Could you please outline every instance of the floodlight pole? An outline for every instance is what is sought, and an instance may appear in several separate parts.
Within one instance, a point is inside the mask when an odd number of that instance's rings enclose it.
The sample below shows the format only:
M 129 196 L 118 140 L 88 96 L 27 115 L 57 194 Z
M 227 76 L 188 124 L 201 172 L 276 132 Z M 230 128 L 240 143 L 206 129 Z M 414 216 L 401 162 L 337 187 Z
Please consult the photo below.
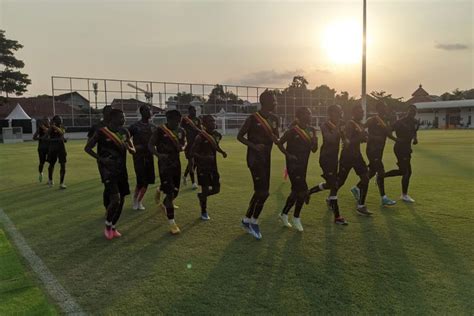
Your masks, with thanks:
M 363 121 L 365 122 L 367 115 L 367 107 L 366 86 L 366 29 L 367 15 L 366 11 L 367 7 L 366 0 L 363 0 L 363 33 L 362 60 L 362 87 L 361 104 L 364 111 L 364 116 Z

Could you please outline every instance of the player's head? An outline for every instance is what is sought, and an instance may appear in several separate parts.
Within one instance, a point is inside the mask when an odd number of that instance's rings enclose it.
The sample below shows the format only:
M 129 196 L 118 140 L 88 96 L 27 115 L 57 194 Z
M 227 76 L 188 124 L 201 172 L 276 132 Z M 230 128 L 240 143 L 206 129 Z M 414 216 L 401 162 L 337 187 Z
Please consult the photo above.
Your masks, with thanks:
M 46 116 L 45 116 L 40 120 L 39 124 L 47 127 L 50 125 L 50 121 L 48 117 Z
M 327 114 L 330 120 L 334 122 L 339 122 L 343 115 L 343 113 L 342 109 L 340 105 L 333 104 L 333 105 L 328 106 L 327 110 Z
M 276 104 L 276 99 L 273 92 L 272 92 L 267 89 L 260 95 L 259 99 L 260 105 L 261 103 L 262 109 L 263 111 L 272 112 L 274 111 Z
M 147 120 L 151 118 L 152 114 L 150 106 L 146 104 L 144 104 L 140 106 L 139 111 L 141 115 L 142 119 L 143 119 Z
M 413 104 L 412 104 L 408 106 L 407 113 L 407 117 L 415 118 L 415 117 L 417 113 L 417 107 Z
M 362 120 L 364 116 L 364 111 L 362 107 L 362 105 L 358 104 L 352 107 L 352 115 L 353 119 L 354 119 L 358 121 Z
M 57 115 L 56 115 L 54 116 L 53 116 L 52 120 L 51 120 L 53 124 L 57 126 L 61 126 L 62 124 L 62 120 L 61 116 Z
M 195 117 L 196 115 L 196 108 L 192 105 L 191 104 L 188 108 L 188 112 L 191 117 Z
M 215 118 L 211 115 L 205 115 L 202 117 L 202 121 L 204 126 L 207 131 L 211 132 L 215 130 L 216 128 L 216 123 Z
M 103 107 L 102 111 L 103 119 L 105 122 L 109 121 L 110 117 L 110 113 L 112 109 L 113 108 L 109 105 L 107 105 Z
M 174 129 L 174 128 L 178 127 L 179 124 L 181 120 L 181 113 L 177 110 L 170 110 L 166 112 L 167 125 L 169 126 L 169 127 Z
M 125 117 L 123 111 L 119 109 L 112 109 L 109 114 L 110 124 L 114 126 L 115 127 L 120 127 L 124 125 L 125 123 Z
M 387 105 L 382 101 L 378 101 L 376 105 L 376 109 L 377 113 L 381 115 L 385 115 L 387 111 Z
M 310 109 L 306 107 L 300 107 L 296 112 L 296 117 L 299 123 L 300 122 L 302 124 L 307 125 L 311 123 L 311 117 L 312 113 Z

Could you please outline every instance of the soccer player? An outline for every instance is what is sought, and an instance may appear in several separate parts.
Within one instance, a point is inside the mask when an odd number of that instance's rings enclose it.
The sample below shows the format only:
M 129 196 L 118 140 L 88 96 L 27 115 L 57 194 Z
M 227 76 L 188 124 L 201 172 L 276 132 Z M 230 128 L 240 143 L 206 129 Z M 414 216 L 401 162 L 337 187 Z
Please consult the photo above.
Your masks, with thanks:
M 216 129 L 216 123 L 214 117 L 211 115 L 205 115 L 202 120 L 203 126 L 200 133 L 196 137 L 191 151 L 197 170 L 198 183 L 201 187 L 201 192 L 197 194 L 200 203 L 202 220 L 209 220 L 210 218 L 207 211 L 207 198 L 220 192 L 220 177 L 218 172 L 216 154 L 218 151 L 225 159 L 228 155 L 220 147 L 219 143 L 222 138 L 221 134 Z
M 254 193 L 250 201 L 249 206 L 244 218 L 241 220 L 241 224 L 244 229 L 259 241 L 262 237 L 258 223 L 258 218 L 269 195 L 270 176 L 271 164 L 271 151 L 274 143 L 278 142 L 279 133 L 278 128 L 278 117 L 272 114 L 276 105 L 276 100 L 272 92 L 265 90 L 259 97 L 261 109 L 247 118 L 238 133 L 237 139 L 242 143 L 247 146 L 247 165 L 250 170 L 252 177 L 254 189 Z
M 346 225 L 348 224 L 346 220 L 340 214 L 337 197 L 338 185 L 337 175 L 338 171 L 338 162 L 340 145 L 342 134 L 341 120 L 343 112 L 339 105 L 332 105 L 327 108 L 328 120 L 320 125 L 323 141 L 320 152 L 319 163 L 323 172 L 322 177 L 326 180 L 308 191 L 311 194 L 319 192 L 323 190 L 330 190 L 328 199 L 327 200 L 329 207 L 334 214 L 334 220 L 335 224 Z M 309 202 L 309 195 L 308 198 L 307 202 Z
M 34 134 L 32 139 L 38 141 L 38 148 L 37 148 L 39 160 L 39 167 L 38 165 L 39 177 L 38 177 L 40 184 L 43 179 L 43 171 L 44 165 L 47 160 L 47 156 L 49 149 L 48 131 L 50 126 L 49 118 L 45 117 L 38 123 L 38 128 Z
M 142 202 L 149 184 L 155 184 L 155 179 L 154 160 L 153 155 L 148 148 L 148 144 L 152 134 L 156 126 L 149 121 L 152 115 L 150 107 L 147 105 L 142 105 L 139 110 L 141 115 L 141 120 L 130 126 L 129 131 L 133 141 L 137 153 L 133 156 L 135 173 L 136 175 L 136 186 L 133 198 L 133 210 L 146 210 Z
M 125 120 L 123 112 L 117 109 L 112 109 L 106 126 L 99 128 L 89 140 L 84 150 L 98 162 L 101 180 L 104 185 L 104 195 L 108 196 L 107 216 L 106 217 L 104 233 L 105 238 L 109 240 L 123 236 L 116 227 L 122 211 L 126 195 L 130 194 L 126 164 L 126 158 L 127 151 L 135 155 L 135 149 L 131 140 L 127 129 L 123 127 Z M 93 149 L 97 144 L 97 154 Z
M 381 199 L 382 206 L 390 206 L 396 204 L 396 202 L 387 197 L 385 193 L 384 178 L 385 171 L 382 159 L 387 137 L 395 140 L 391 133 L 390 121 L 386 105 L 382 102 L 378 102 L 376 105 L 377 114 L 368 119 L 365 125 L 367 128 L 368 136 L 366 152 L 369 162 L 369 179 L 370 179 L 377 175 L 376 179 Z
M 55 115 L 52 119 L 52 121 L 48 131 L 49 146 L 48 151 L 48 160 L 49 164 L 48 173 L 48 185 L 51 187 L 53 184 L 53 174 L 55 165 L 57 161 L 59 161 L 60 167 L 60 189 L 66 189 L 66 184 L 65 186 L 64 181 L 66 170 L 66 158 L 67 154 L 65 146 L 67 140 L 64 136 L 65 132 L 65 128 L 62 124 L 62 119 L 59 115 Z
M 286 157 L 286 168 L 291 184 L 291 192 L 286 201 L 284 208 L 279 216 L 281 220 L 286 227 L 292 227 L 288 220 L 288 214 L 294 205 L 293 225 L 298 231 L 302 232 L 303 228 L 300 217 L 300 213 L 308 193 L 308 186 L 306 180 L 307 169 L 309 157 L 311 152 L 316 152 L 318 147 L 318 142 L 315 129 L 310 126 L 311 120 L 311 112 L 307 107 L 297 109 L 295 124 L 279 139 L 278 146 Z M 283 147 L 286 142 L 286 148 Z
M 89 141 L 100 128 L 104 127 L 109 123 L 110 117 L 110 113 L 112 109 L 111 105 L 107 105 L 103 107 L 102 112 L 102 116 L 103 116 L 99 122 L 91 127 L 88 132 L 87 136 L 88 140 Z M 104 191 L 103 198 L 103 204 L 106 211 L 105 210 L 106 217 L 107 215 L 107 208 L 110 202 L 109 197 L 106 191 Z M 99 150 L 100 144 L 97 144 L 98 148 L 98 152 Z M 100 168 L 98 164 L 99 170 L 100 173 Z
M 181 121 L 181 127 L 185 130 L 186 134 L 186 139 L 185 156 L 188 162 L 188 163 L 183 176 L 183 184 L 186 185 L 186 180 L 188 173 L 190 177 L 192 184 L 192 189 L 195 190 L 199 187 L 195 182 L 195 172 L 194 174 L 195 167 L 194 162 L 194 158 L 191 152 L 192 147 L 196 137 L 200 132 L 202 128 L 202 123 L 200 119 L 196 115 L 196 111 L 195 107 L 191 105 L 188 109 L 188 115 L 183 117 Z
M 109 105 L 107 105 L 103 107 L 102 112 L 102 117 L 100 121 L 96 124 L 90 127 L 90 129 L 88 131 L 87 135 L 88 141 L 91 137 L 92 138 L 96 131 L 103 127 L 105 127 L 108 123 L 110 119 L 110 113 L 112 109 L 113 108 Z
M 397 158 L 398 169 L 392 170 L 385 173 L 385 177 L 402 176 L 402 194 L 401 199 L 405 202 L 412 203 L 416 202 L 408 194 L 409 181 L 412 173 L 411 162 L 411 155 L 412 151 L 411 144 L 415 145 L 418 143 L 417 136 L 417 131 L 419 127 L 419 123 L 415 118 L 417 111 L 416 105 L 410 105 L 406 114 L 404 117 L 394 123 L 393 128 L 397 137 L 394 147 L 394 152 Z
M 360 179 L 359 183 L 351 189 L 351 191 L 358 203 L 356 210 L 358 214 L 366 216 L 372 215 L 365 205 L 365 200 L 367 195 L 369 179 L 368 174 L 368 169 L 366 163 L 363 158 L 360 148 L 361 143 L 366 142 L 368 136 L 361 122 L 364 115 L 364 111 L 361 105 L 357 105 L 352 108 L 352 119 L 346 122 L 343 135 L 343 146 L 340 157 L 338 175 L 338 188 L 342 187 L 345 182 L 350 171 L 353 168 Z
M 179 234 L 180 230 L 175 221 L 174 206 L 173 201 L 178 195 L 180 186 L 181 172 L 180 154 L 185 144 L 185 131 L 179 125 L 182 117 L 179 111 L 175 110 L 166 111 L 166 116 L 167 122 L 156 129 L 151 137 L 148 145 L 149 149 L 154 155 L 158 157 L 158 167 L 161 183 L 155 199 L 158 203 L 161 190 L 165 195 L 163 203 L 169 223 L 171 234 Z

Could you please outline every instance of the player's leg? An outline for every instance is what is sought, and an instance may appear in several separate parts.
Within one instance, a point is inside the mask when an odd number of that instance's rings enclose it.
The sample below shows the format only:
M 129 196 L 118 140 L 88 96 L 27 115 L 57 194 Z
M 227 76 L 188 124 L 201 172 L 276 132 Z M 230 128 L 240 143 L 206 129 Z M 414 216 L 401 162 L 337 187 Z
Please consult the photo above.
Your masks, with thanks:
M 409 203 L 413 203 L 416 201 L 408 195 L 408 191 L 410 179 L 412 174 L 411 159 L 410 155 L 407 155 L 404 161 L 403 162 L 403 166 L 402 170 L 401 170 L 403 174 L 402 179 L 402 200 Z
M 258 222 L 258 219 L 263 209 L 264 205 L 266 201 L 269 196 L 270 176 L 270 161 L 265 165 L 260 166 L 259 171 L 259 178 L 255 181 L 256 189 L 255 195 L 256 199 L 255 206 L 250 222 L 250 229 L 253 236 L 258 240 L 262 238 L 262 236 Z
M 198 188 L 197 184 L 195 180 L 195 171 L 194 160 L 192 157 L 188 160 L 189 174 L 192 184 L 192 189 L 195 190 Z
M 301 232 L 303 231 L 303 227 L 301 221 L 300 214 L 306 197 L 307 189 L 306 190 L 302 190 L 296 193 L 296 201 L 294 211 L 293 221 L 293 225 L 295 229 Z
M 53 178 L 54 168 L 58 157 L 56 152 L 54 151 L 49 151 L 48 156 L 49 161 L 48 174 L 48 185 L 51 187 L 53 184 Z
M 47 152 L 43 149 L 38 149 L 39 163 L 38 167 L 39 177 L 39 182 L 42 182 L 43 178 L 43 173 L 44 165 L 46 161 L 47 156 Z
M 104 184 L 105 190 L 109 196 L 109 203 L 107 207 L 107 214 L 105 223 L 105 227 L 104 234 L 106 239 L 110 240 L 114 238 L 114 236 L 112 228 L 114 219 L 118 210 L 120 206 L 121 199 L 117 182 L 109 182 Z
M 369 180 L 369 174 L 367 166 L 361 155 L 354 158 L 354 169 L 356 173 L 359 177 L 359 183 L 356 185 L 359 190 L 359 195 L 358 199 L 357 212 L 361 215 L 368 216 L 372 214 L 367 208 L 365 204 L 366 197 L 368 192 Z
M 64 148 L 58 154 L 58 160 L 60 164 L 60 188 L 62 189 L 66 189 L 66 186 L 64 182 L 65 178 L 66 171 L 66 167 L 67 159 L 66 160 L 67 154 Z
M 284 226 L 288 227 L 292 227 L 288 220 L 288 214 L 292 207 L 295 205 L 296 201 L 296 192 L 295 192 L 292 190 L 289 195 L 283 208 L 279 216 Z

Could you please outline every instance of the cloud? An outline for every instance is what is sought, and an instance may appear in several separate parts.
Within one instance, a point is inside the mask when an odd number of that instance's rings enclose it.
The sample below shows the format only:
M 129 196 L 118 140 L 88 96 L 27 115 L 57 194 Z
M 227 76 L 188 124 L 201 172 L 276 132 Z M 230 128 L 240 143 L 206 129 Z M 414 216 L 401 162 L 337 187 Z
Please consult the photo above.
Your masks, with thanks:
M 469 46 L 465 44 L 457 43 L 437 43 L 435 46 L 436 49 L 438 49 L 450 51 L 465 50 L 469 49 Z
M 322 73 L 330 73 L 326 70 L 321 70 L 317 69 L 310 72 L 299 69 L 284 71 L 277 71 L 272 69 L 270 70 L 264 70 L 247 74 L 241 77 L 236 80 L 231 80 L 231 82 L 235 82 L 239 84 L 246 85 L 251 85 L 262 86 L 269 85 L 286 86 L 292 81 L 293 77 L 298 75 L 302 75 L 306 77 L 315 72 Z

